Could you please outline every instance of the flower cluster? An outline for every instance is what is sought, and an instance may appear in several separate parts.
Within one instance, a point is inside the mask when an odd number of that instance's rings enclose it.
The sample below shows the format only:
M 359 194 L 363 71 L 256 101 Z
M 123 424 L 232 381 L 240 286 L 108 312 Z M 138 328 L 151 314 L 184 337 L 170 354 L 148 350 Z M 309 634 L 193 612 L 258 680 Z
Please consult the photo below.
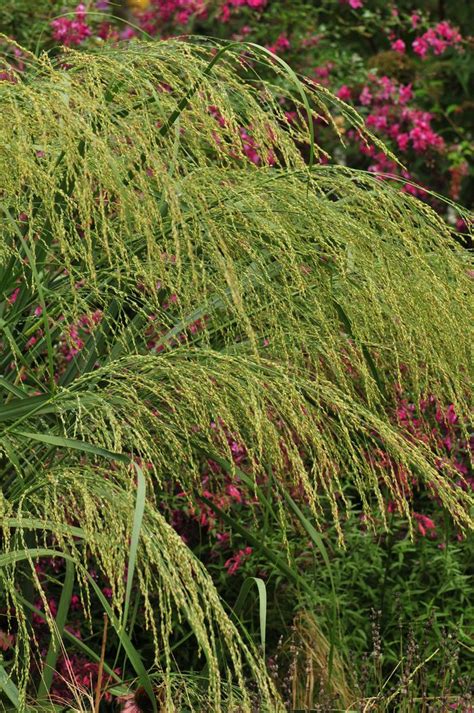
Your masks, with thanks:
M 239 8 L 247 7 L 253 10 L 262 11 L 267 4 L 268 0 L 225 0 L 220 11 L 220 20 L 225 23 L 229 21 L 234 11 Z
M 237 573 L 243 561 L 251 555 L 253 550 L 248 546 L 243 549 L 241 549 L 234 555 L 226 561 L 224 565 L 229 575 L 233 575 Z
M 290 48 L 290 42 L 286 33 L 281 33 L 275 41 L 275 42 L 270 45 L 267 45 L 267 49 L 269 49 L 272 53 L 277 55 L 282 52 L 288 51 Z
M 427 55 L 430 49 L 437 55 L 441 55 L 450 47 L 455 47 L 460 45 L 462 41 L 462 36 L 456 28 L 452 27 L 449 22 L 443 21 L 430 28 L 424 33 L 413 41 L 412 46 L 414 52 L 423 58 Z
M 434 395 L 430 395 L 420 400 L 417 406 L 404 398 L 400 399 L 396 413 L 398 422 L 414 441 L 423 442 L 439 455 L 437 462 L 441 471 L 449 463 L 459 475 L 459 479 L 457 483 L 459 487 L 474 489 L 474 479 L 470 464 L 474 448 L 474 436 L 467 436 L 460 422 L 454 405 L 450 404 L 445 408 Z
M 188 24 L 192 17 L 200 19 L 206 18 L 207 14 L 206 2 L 203 0 L 154 0 L 151 7 L 140 14 L 138 20 L 141 28 L 153 36 L 159 34 L 165 25 L 172 25 L 183 26 Z
M 385 76 L 378 78 L 371 75 L 372 84 L 364 86 L 359 96 L 360 103 L 371 109 L 366 118 L 367 125 L 371 128 L 395 141 L 399 152 L 405 152 L 409 149 L 413 149 L 417 153 L 423 153 L 429 150 L 441 151 L 445 148 L 444 139 L 432 129 L 433 114 L 406 106 L 413 97 L 412 85 L 399 84 Z
M 54 19 L 51 23 L 53 34 L 53 38 L 65 46 L 80 45 L 92 34 L 91 28 L 87 22 L 86 17 L 87 12 L 85 4 L 81 3 L 75 8 L 74 17 L 65 16 Z
M 93 330 L 100 322 L 102 318 L 102 311 L 98 309 L 91 314 L 84 314 L 80 316 L 76 323 L 70 324 L 60 341 L 59 352 L 64 358 L 66 362 L 72 361 L 84 347 L 86 338 L 90 335 Z
M 459 419 L 454 404 L 448 404 L 445 408 L 433 394 L 419 400 L 418 404 L 413 403 L 399 392 L 399 398 L 396 413 L 396 421 L 402 428 L 407 438 L 414 442 L 423 443 L 436 455 L 437 469 L 445 475 L 447 471 L 458 474 L 454 484 L 458 488 L 474 490 L 474 474 L 472 468 L 472 459 L 474 452 L 474 436 L 468 436 Z M 421 535 L 436 536 L 436 525 L 433 519 L 425 514 L 414 512 L 414 517 Z M 432 505 L 440 505 L 435 487 L 430 485 L 425 493 Z M 421 487 L 414 478 L 410 484 L 405 476 L 404 483 L 410 498 L 414 497 L 413 487 Z M 395 511 L 391 501 L 388 508 L 389 512 Z

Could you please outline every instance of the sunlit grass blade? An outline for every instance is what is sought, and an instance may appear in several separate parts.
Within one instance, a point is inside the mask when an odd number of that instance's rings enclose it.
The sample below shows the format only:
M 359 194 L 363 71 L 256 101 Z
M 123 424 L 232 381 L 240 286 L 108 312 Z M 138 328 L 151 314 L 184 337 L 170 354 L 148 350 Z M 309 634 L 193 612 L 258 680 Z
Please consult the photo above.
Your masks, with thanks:
M 265 656 L 266 638 L 267 614 L 267 595 L 265 582 L 260 577 L 248 577 L 243 583 L 236 601 L 233 607 L 233 612 L 237 617 L 241 617 L 244 610 L 244 605 L 253 585 L 257 587 L 259 607 L 260 642 L 263 656 Z
M 133 466 L 137 476 L 137 481 L 136 500 L 133 521 L 128 560 L 127 574 L 126 593 L 123 614 L 123 625 L 126 629 L 131 595 L 137 557 L 137 552 L 142 524 L 146 501 L 146 481 L 141 467 L 134 463 Z
M 110 451 L 109 450 L 89 443 L 74 439 L 46 434 L 41 433 L 17 431 L 10 430 L 11 434 L 17 436 L 39 442 L 65 449 L 77 450 L 82 452 L 112 460 L 120 461 L 127 464 L 131 460 L 127 455 Z

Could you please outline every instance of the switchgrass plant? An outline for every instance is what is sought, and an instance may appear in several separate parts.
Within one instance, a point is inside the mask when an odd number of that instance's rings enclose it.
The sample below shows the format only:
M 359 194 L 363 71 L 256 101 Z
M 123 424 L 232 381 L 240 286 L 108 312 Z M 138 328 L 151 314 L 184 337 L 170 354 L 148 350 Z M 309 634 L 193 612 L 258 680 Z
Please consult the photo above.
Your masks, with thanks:
M 402 391 L 417 401 L 432 394 L 453 409 L 467 441 L 472 380 L 472 276 L 467 256 L 454 241 L 445 223 L 425 205 L 371 175 L 317 162 L 322 155 L 314 139 L 318 122 L 330 122 L 334 103 L 354 127 L 365 132 L 358 114 L 318 86 L 299 80 L 289 67 L 265 50 L 249 45 L 171 41 L 104 48 L 95 53 L 67 51 L 59 57 L 25 55 L 25 70 L 0 83 L 0 289 L 1 369 L 0 510 L 2 517 L 0 568 L 2 628 L 16 640 L 0 668 L 4 700 L 19 711 L 48 698 L 61 649 L 78 650 L 100 664 L 111 681 L 135 677 L 153 708 L 182 709 L 184 696 L 191 711 L 212 700 L 213 710 L 281 710 L 284 704 L 267 670 L 262 652 L 226 607 L 206 569 L 166 519 L 162 503 L 168 488 L 176 488 L 191 506 L 201 495 L 203 461 L 220 462 L 231 477 L 247 477 L 255 490 L 270 477 L 281 495 L 278 518 L 283 532 L 298 508 L 290 493 L 309 508 L 308 534 L 314 542 L 330 517 L 344 546 L 341 518 L 356 502 L 371 526 L 375 510 L 386 524 L 386 499 L 392 500 L 414 534 L 408 484 L 416 483 L 433 495 L 460 532 L 472 528 L 472 498 L 461 473 L 422 441 L 411 440 L 390 416 Z M 77 585 L 92 638 L 86 643 L 68 628 L 73 587 Z M 101 653 L 102 630 L 92 612 L 104 611 L 118 657 L 105 661 Z M 62 591 L 57 613 L 50 608 L 45 561 L 63 573 L 52 583 Z M 137 615 L 152 644 L 142 651 L 133 635 Z M 50 634 L 45 650 L 35 633 L 34 616 L 42 617 Z M 246 472 L 238 476 L 233 456 L 236 446 L 246 449 Z M 296 109 L 298 121 L 289 123 L 281 107 L 284 94 Z M 261 67 L 274 70 L 275 84 L 260 80 Z M 221 487 L 222 469 L 210 476 L 210 491 Z M 183 632 L 183 643 L 173 640 L 176 629 Z M 287 563 L 284 576 L 299 576 Z M 188 679 L 182 660 L 193 663 Z M 97 581 L 107 582 L 108 598 Z

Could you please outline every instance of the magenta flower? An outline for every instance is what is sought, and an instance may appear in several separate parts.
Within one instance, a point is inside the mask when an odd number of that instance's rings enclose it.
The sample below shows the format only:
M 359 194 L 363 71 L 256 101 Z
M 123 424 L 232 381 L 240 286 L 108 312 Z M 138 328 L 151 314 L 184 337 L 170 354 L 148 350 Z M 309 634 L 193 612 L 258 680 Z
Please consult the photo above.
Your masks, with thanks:
M 274 54 L 279 54 L 280 51 L 287 51 L 290 47 L 290 43 L 288 38 L 283 32 L 277 39 L 274 44 L 266 47 Z
M 53 30 L 53 37 L 56 41 L 60 42 L 66 46 L 79 45 L 92 34 L 91 30 L 86 21 L 86 9 L 85 5 L 81 3 L 76 8 L 74 18 L 66 17 L 61 17 L 56 19 L 51 22 L 51 26 Z
M 0 650 L 6 651 L 14 646 L 15 639 L 14 635 L 6 632 L 0 629 Z
M 239 503 L 242 503 L 243 498 L 241 493 L 239 489 L 235 486 L 231 484 L 230 484 L 226 487 L 226 491 L 228 495 Z
M 454 47 L 458 45 L 462 42 L 462 37 L 458 30 L 451 26 L 449 22 L 444 21 L 429 29 L 422 35 L 414 40 L 412 46 L 415 53 L 424 58 L 431 47 L 435 55 L 440 55 L 444 53 L 448 47 Z
M 368 106 L 372 101 L 373 97 L 371 93 L 369 88 L 366 86 L 364 86 L 361 93 L 359 97 L 359 100 L 362 105 Z
M 8 303 L 12 305 L 15 303 L 17 299 L 20 292 L 20 288 L 19 287 L 15 289 L 7 299 Z
M 406 151 L 408 147 L 409 143 L 409 134 L 405 132 L 402 132 L 398 134 L 396 138 L 398 147 L 402 151 Z
M 421 535 L 424 536 L 429 532 L 435 533 L 436 526 L 433 520 L 427 516 L 419 513 L 414 513 L 414 517 L 417 522 L 418 528 Z
M 400 85 L 398 92 L 398 100 L 399 104 L 407 104 L 413 98 L 412 83 L 405 85 Z
M 428 51 L 428 44 L 422 35 L 421 37 L 415 39 L 412 44 L 413 51 L 417 54 L 424 59 Z
M 347 4 L 348 5 L 353 9 L 359 9 L 363 7 L 363 3 L 362 0 L 340 0 L 343 4 Z
M 235 575 L 242 563 L 244 561 L 251 555 L 253 550 L 248 545 L 245 549 L 241 549 L 224 563 L 224 567 L 226 568 L 229 575 Z
M 352 97 L 351 96 L 351 91 L 349 87 L 347 85 L 343 84 L 340 88 L 337 93 L 337 97 L 344 101 L 350 101 Z
M 402 39 L 398 39 L 391 43 L 391 49 L 401 54 L 405 54 L 406 47 L 405 43 Z

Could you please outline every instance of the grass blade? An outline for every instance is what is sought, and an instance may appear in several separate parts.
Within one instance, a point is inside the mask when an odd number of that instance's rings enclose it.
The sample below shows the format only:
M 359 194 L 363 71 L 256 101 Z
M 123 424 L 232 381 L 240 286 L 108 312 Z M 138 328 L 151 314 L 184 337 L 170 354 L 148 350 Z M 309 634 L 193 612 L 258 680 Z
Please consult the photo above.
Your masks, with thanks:
M 261 578 L 255 577 L 249 577 L 244 582 L 242 586 L 237 599 L 233 608 L 234 613 L 238 618 L 243 610 L 243 606 L 253 584 L 257 586 L 259 601 L 259 612 L 260 632 L 261 644 L 263 656 L 265 656 L 266 636 L 267 606 L 267 595 L 265 582 Z
M 125 602 L 122 622 L 124 627 L 126 627 L 130 602 L 134 573 L 136 562 L 138 545 L 144 513 L 146 498 L 146 482 L 141 468 L 136 463 L 132 463 L 137 473 L 137 488 L 136 501 L 133 522 L 132 533 L 129 552 L 127 577 Z
M 66 567 L 65 578 L 55 621 L 56 627 L 52 633 L 47 655 L 43 669 L 42 678 L 38 691 L 38 699 L 46 698 L 50 690 L 63 636 L 64 629 L 68 614 L 74 585 L 75 571 L 74 565 L 70 560 L 66 560 Z
M 100 663 L 100 656 L 84 642 L 66 629 L 64 629 L 63 634 L 64 638 L 68 639 L 75 646 L 83 652 L 93 661 Z M 29 609 L 44 621 L 46 621 L 46 617 L 45 613 L 36 607 L 19 594 L 18 599 L 23 606 Z M 104 669 L 110 677 L 114 679 L 116 683 L 121 684 L 122 680 L 113 669 L 104 662 Z
M 8 698 L 15 708 L 16 710 L 20 711 L 19 691 L 7 673 L 2 665 L 0 663 L 0 690 L 2 690 Z
M 97 584 L 90 574 L 84 569 L 85 575 L 100 601 L 102 606 L 115 630 L 120 642 L 127 654 L 129 660 L 138 677 L 140 683 L 145 690 L 149 698 L 152 707 L 153 713 L 158 713 L 156 698 L 150 678 L 145 668 L 140 655 L 134 646 L 119 620 L 110 606 L 106 598 Z
M 130 459 L 127 455 L 114 452 L 107 449 L 74 439 L 38 433 L 15 431 L 9 431 L 15 435 L 47 444 L 68 449 L 77 450 L 113 460 L 117 460 L 125 463 L 129 463 Z

